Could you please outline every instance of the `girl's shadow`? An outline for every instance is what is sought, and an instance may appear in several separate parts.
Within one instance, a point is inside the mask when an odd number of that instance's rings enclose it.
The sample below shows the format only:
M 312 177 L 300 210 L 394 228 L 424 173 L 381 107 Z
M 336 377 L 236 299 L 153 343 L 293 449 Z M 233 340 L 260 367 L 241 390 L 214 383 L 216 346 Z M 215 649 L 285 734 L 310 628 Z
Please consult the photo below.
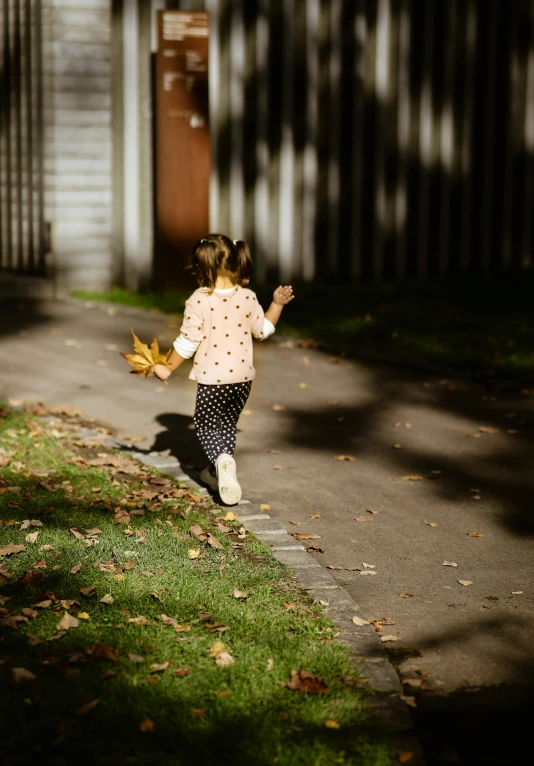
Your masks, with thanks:
M 169 450 L 169 454 L 176 458 L 180 463 L 184 473 L 198 481 L 199 472 L 207 465 L 207 458 L 203 453 L 194 429 L 194 424 L 191 417 L 174 413 L 163 413 L 156 418 L 157 422 L 167 429 L 158 434 L 150 451 L 163 452 Z

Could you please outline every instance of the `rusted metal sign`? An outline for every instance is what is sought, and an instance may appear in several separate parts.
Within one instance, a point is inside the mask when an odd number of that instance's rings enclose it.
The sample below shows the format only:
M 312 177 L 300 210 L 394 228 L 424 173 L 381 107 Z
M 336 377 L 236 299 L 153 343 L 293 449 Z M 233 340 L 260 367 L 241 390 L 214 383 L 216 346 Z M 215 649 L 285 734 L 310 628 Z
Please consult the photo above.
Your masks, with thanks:
M 155 212 L 156 234 L 156 255 L 155 274 L 158 287 L 179 286 L 186 282 L 183 271 L 195 241 L 207 233 L 209 224 L 210 145 L 208 105 L 208 60 L 209 22 L 207 12 L 159 11 L 158 16 L 158 47 L 156 58 L 155 100 L 156 104 L 156 208 Z

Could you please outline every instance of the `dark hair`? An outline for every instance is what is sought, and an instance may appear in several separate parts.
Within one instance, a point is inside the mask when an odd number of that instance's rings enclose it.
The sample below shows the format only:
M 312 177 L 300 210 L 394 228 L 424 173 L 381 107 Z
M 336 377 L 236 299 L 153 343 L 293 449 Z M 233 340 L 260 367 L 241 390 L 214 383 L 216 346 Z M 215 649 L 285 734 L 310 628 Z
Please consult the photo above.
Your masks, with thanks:
M 193 250 L 191 267 L 197 278 L 199 285 L 213 291 L 218 275 L 229 277 L 235 285 L 246 286 L 249 282 L 253 263 L 248 245 L 243 241 L 232 241 L 227 236 L 220 234 L 209 234 L 197 242 Z

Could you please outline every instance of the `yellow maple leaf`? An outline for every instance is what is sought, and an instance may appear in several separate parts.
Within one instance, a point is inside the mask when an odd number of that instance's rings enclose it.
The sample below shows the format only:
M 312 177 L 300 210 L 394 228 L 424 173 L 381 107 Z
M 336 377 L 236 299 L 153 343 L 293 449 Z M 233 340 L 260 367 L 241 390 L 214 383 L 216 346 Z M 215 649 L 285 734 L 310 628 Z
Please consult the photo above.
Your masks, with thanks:
M 139 339 L 132 328 L 133 344 L 135 353 L 126 354 L 121 352 L 121 356 L 133 367 L 132 374 L 144 375 L 146 377 L 150 375 L 150 371 L 153 366 L 157 364 L 166 364 L 171 352 L 170 349 L 167 353 L 162 354 L 156 337 L 155 336 L 150 347 Z

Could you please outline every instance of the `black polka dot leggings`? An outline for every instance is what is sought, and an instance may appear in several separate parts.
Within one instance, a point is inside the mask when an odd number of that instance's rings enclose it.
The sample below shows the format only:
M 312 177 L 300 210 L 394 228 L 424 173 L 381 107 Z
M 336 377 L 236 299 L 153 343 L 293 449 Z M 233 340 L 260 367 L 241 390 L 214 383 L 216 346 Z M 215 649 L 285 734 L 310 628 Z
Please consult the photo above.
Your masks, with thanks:
M 194 421 L 198 438 L 205 453 L 211 462 L 215 463 L 218 455 L 222 452 L 232 455 L 235 449 L 236 444 L 237 422 L 249 396 L 252 382 L 245 382 L 215 385 L 198 384 Z

